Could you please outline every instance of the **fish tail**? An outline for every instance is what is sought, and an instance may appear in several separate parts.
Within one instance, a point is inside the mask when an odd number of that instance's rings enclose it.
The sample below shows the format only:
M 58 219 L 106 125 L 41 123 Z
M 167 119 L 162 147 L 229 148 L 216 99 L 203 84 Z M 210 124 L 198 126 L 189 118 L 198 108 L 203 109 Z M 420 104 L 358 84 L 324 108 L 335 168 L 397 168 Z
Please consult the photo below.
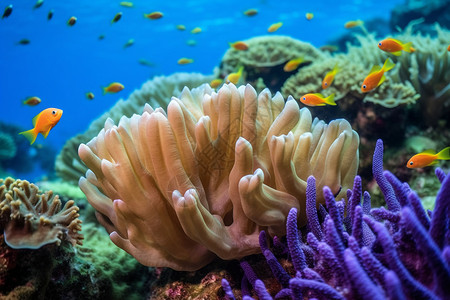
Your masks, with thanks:
M 328 96 L 328 97 L 324 99 L 326 104 L 333 105 L 333 106 L 337 105 L 334 100 L 335 94 L 336 93 L 332 93 L 332 94 Z
M 336 63 L 333 69 L 333 71 L 335 74 L 339 72 L 340 70 L 340 69 L 337 63 Z
M 412 46 L 412 42 L 408 42 L 408 43 L 402 45 L 402 49 L 407 52 L 410 53 L 415 51 L 415 50 Z
M 437 154 L 437 159 L 444 160 L 450 160 L 450 147 L 446 147 L 448 148 L 445 148 L 438 153 Z
M 108 93 L 107 88 L 108 87 L 102 87 L 103 92 L 103 96 L 104 95 Z
M 385 72 L 391 70 L 395 65 L 395 63 L 394 63 L 388 58 L 387 58 L 382 68 L 384 71 Z
M 30 145 L 34 143 L 36 139 L 37 135 L 37 133 L 34 128 L 27 131 L 22 132 L 18 133 L 21 134 L 30 141 Z

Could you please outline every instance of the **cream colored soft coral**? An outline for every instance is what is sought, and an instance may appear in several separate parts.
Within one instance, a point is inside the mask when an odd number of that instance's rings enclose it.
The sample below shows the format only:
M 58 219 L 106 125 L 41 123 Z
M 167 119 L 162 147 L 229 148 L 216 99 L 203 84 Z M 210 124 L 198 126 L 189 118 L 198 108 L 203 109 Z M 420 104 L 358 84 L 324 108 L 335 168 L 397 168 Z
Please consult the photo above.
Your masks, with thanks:
M 143 114 L 121 119 L 117 126 L 109 119 L 96 138 L 79 146 L 79 155 L 89 169 L 85 178 L 80 179 L 79 185 L 97 212 L 97 217 L 108 231 L 113 242 L 131 254 L 144 265 L 169 267 L 178 270 L 196 270 L 210 262 L 216 255 L 223 259 L 239 258 L 259 251 L 258 234 L 262 229 L 273 235 L 284 235 L 285 221 L 290 208 L 295 207 L 299 210 L 299 222 L 305 224 L 305 192 L 307 176 L 316 176 L 318 191 L 327 184 L 336 194 L 350 186 L 357 170 L 359 137 L 346 120 L 334 120 L 329 124 L 313 119 L 306 108 L 300 110 L 292 96 L 285 101 L 279 92 L 273 98 L 267 89 L 258 95 L 250 85 L 237 88 L 232 84 L 224 85 L 216 94 L 207 84 L 192 90 L 184 89 L 179 100 L 173 97 L 167 109 L 145 107 Z

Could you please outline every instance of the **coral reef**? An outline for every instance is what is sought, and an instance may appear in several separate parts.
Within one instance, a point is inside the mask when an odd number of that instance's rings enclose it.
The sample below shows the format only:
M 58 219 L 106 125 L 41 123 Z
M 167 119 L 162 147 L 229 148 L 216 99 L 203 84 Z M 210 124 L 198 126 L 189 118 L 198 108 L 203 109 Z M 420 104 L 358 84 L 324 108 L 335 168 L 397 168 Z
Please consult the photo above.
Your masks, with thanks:
M 148 103 L 154 107 L 161 107 L 165 108 L 172 96 L 180 94 L 181 90 L 185 87 L 192 88 L 212 80 L 214 76 L 208 76 L 197 73 L 175 73 L 169 76 L 157 76 L 150 80 L 144 83 L 140 89 L 133 92 L 127 100 L 120 99 L 112 108 L 90 124 L 89 128 L 85 132 L 74 137 L 68 140 L 59 154 L 56 159 L 55 168 L 58 176 L 70 182 L 77 183 L 80 177 L 84 175 L 87 169 L 77 155 L 78 147 L 81 143 L 86 143 L 96 135 L 102 129 L 104 124 L 107 119 L 111 119 L 117 123 L 122 116 L 130 117 L 134 114 L 142 111 L 144 105 Z
M 240 261 L 245 274 L 241 289 L 245 299 L 250 299 L 250 292 L 246 287 L 246 282 L 250 283 L 259 299 L 268 299 L 286 297 L 293 299 L 315 298 L 325 299 L 445 299 L 450 293 L 449 237 L 450 176 L 438 168 L 435 173 L 442 185 L 438 194 L 434 211 L 427 213 L 422 206 L 420 198 L 406 183 L 402 183 L 391 173 L 383 170 L 383 143 L 378 140 L 373 159 L 373 174 L 385 197 L 387 208 L 382 207 L 371 209 L 370 196 L 367 192 L 362 193 L 361 180 L 357 175 L 352 190 L 347 191 L 347 204 L 344 200 L 336 201 L 328 186 L 322 189 L 326 200 L 326 210 L 322 207 L 316 209 L 315 180 L 313 176 L 308 178 L 307 195 L 307 210 L 308 222 L 306 228 L 297 229 L 297 209 L 291 209 L 287 221 L 287 235 L 285 244 L 275 237 L 273 241 L 273 252 L 270 248 L 263 230 L 260 235 L 261 249 L 278 285 L 274 285 L 267 281 L 269 286 L 278 290 L 266 290 L 266 284 L 245 260 Z M 273 253 L 287 253 L 290 261 L 288 268 L 284 268 Z M 226 299 L 235 299 L 228 280 L 224 279 L 222 283 Z
M 236 71 L 240 66 L 244 66 L 245 78 L 245 82 L 249 83 L 256 86 L 258 80 L 262 79 L 266 86 L 272 91 L 279 91 L 284 82 L 294 73 L 282 71 L 287 61 L 303 56 L 306 64 L 311 62 L 325 59 L 329 57 L 327 53 L 320 51 L 310 44 L 285 36 L 267 35 L 269 36 L 262 36 L 254 37 L 245 41 L 250 49 L 245 51 L 241 51 L 231 48 L 226 52 L 222 59 L 220 67 L 220 75 L 224 78 L 229 74 Z
M 154 109 L 147 105 L 142 115 L 134 115 L 130 118 L 122 117 L 117 127 L 109 118 L 96 138 L 79 148 L 79 156 L 90 169 L 79 183 L 88 200 L 97 211 L 97 218 L 110 234 L 112 241 L 145 265 L 169 267 L 178 270 L 195 270 L 207 264 L 217 256 L 223 259 L 240 258 L 259 251 L 258 234 L 264 229 L 271 235 L 284 235 L 286 217 L 291 206 L 298 208 L 300 213 L 299 224 L 306 222 L 305 198 L 306 180 L 309 175 L 317 177 L 317 187 L 329 186 L 334 195 L 350 186 L 357 169 L 359 137 L 345 120 L 336 120 L 327 125 L 323 121 L 313 120 L 308 109 L 299 110 L 295 101 L 290 97 L 286 103 L 280 93 L 272 97 L 268 89 L 259 94 L 249 85 L 237 88 L 232 84 L 224 85 L 216 94 L 207 84 L 191 91 L 185 87 L 179 99 L 173 97 L 166 112 L 161 108 Z M 318 204 L 324 201 L 323 195 L 317 195 Z
M 72 200 L 67 202 L 62 209 L 58 194 L 53 197 L 53 192 L 49 191 L 43 194 L 38 194 L 39 190 L 37 186 L 25 180 L 15 180 L 11 178 L 0 179 L 0 230 L 4 230 L 4 239 L 8 246 L 17 249 L 36 249 L 48 244 L 56 243 L 58 246 L 63 241 L 69 241 L 73 246 L 82 244 L 83 236 L 79 232 L 81 229 L 81 220 L 78 219 L 78 208 Z

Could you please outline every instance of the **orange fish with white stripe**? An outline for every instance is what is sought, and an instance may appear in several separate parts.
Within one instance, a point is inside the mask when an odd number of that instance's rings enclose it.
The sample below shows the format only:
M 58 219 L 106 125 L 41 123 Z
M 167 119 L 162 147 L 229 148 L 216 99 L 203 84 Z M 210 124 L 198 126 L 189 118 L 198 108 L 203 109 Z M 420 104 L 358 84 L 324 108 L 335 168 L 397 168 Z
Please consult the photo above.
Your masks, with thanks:
M 34 128 L 27 131 L 22 132 L 18 133 L 25 136 L 30 142 L 30 145 L 34 143 L 38 134 L 40 133 L 46 138 L 51 130 L 59 121 L 61 117 L 63 112 L 61 109 L 53 108 L 47 108 L 33 118 L 32 121 Z

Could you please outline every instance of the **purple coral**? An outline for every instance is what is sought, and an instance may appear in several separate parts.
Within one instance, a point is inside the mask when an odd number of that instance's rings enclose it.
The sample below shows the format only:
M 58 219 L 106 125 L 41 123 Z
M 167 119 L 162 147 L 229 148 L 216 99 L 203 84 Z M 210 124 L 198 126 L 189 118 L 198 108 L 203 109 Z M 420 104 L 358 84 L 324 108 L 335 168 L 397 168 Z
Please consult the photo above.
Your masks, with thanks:
M 307 183 L 307 211 L 308 223 L 304 231 L 297 229 L 297 211 L 294 207 L 289 213 L 287 221 L 287 249 L 296 274 L 289 274 L 283 268 L 270 249 L 263 231 L 260 237 L 261 247 L 267 262 L 275 277 L 283 288 L 274 298 L 287 297 L 293 299 L 312 298 L 327 299 L 448 299 L 450 295 L 450 233 L 450 174 L 445 174 L 439 167 L 435 173 L 442 185 L 436 199 L 436 205 L 431 217 L 426 213 L 417 194 L 405 183 L 400 182 L 392 173 L 383 170 L 383 144 L 379 139 L 374 153 L 373 168 L 374 176 L 386 200 L 387 208 L 370 209 L 370 195 L 366 192 L 362 193 L 360 177 L 356 177 L 353 190 L 347 192 L 348 200 L 345 218 L 343 214 L 343 201 L 337 202 L 329 188 L 325 187 L 323 191 L 327 209 L 316 208 L 315 178 L 309 177 Z M 258 279 L 248 263 L 243 260 L 241 264 L 254 289 L 257 296 L 263 299 L 271 299 L 262 281 Z M 229 289 L 228 283 L 224 282 L 224 289 Z M 281 246 L 277 238 L 277 249 Z

